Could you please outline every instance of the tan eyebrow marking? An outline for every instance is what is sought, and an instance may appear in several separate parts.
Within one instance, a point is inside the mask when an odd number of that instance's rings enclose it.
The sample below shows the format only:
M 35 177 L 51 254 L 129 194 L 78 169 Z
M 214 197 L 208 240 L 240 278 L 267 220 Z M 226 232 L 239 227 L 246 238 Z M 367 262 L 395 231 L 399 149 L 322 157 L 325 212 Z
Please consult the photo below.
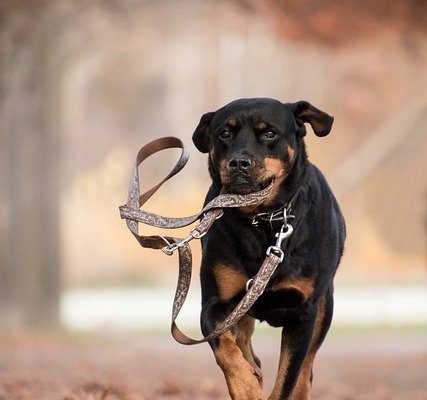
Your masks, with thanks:
M 238 126 L 238 122 L 236 118 L 232 118 L 230 119 L 225 123 L 229 126 L 233 128 L 237 127 Z
M 260 122 L 256 124 L 255 127 L 258 130 L 265 130 L 267 127 L 267 123 L 265 122 Z
M 314 283 L 313 279 L 301 277 L 299 278 L 291 278 L 275 284 L 272 286 L 272 290 L 274 291 L 286 289 L 294 289 L 300 291 L 306 301 L 312 294 L 314 290 Z

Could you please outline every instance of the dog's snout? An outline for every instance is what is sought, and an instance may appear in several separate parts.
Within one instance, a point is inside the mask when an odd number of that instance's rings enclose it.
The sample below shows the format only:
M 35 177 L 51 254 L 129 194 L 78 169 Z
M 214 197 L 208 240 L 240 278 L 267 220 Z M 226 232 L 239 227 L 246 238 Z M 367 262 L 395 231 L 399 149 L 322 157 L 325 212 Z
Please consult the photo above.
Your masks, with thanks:
M 239 155 L 232 158 L 229 163 L 230 168 L 231 168 L 235 170 L 240 170 L 244 171 L 249 170 L 252 166 L 252 161 L 249 155 Z

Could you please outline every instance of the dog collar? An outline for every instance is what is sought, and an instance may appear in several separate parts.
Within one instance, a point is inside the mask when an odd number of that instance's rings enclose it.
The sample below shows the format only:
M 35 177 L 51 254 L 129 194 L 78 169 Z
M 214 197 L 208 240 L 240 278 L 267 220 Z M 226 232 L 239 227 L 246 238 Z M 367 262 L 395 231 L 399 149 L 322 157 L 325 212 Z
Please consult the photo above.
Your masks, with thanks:
M 261 221 L 266 222 L 270 224 L 273 229 L 272 224 L 276 222 L 286 223 L 287 219 L 292 219 L 296 217 L 294 215 L 287 213 L 290 211 L 285 204 L 279 209 L 272 212 L 257 213 L 252 219 L 252 226 L 258 226 Z
M 261 222 L 268 223 L 271 229 L 274 229 L 273 225 L 278 222 L 282 224 L 287 225 L 289 219 L 295 219 L 295 215 L 291 214 L 293 204 L 299 193 L 299 189 L 294 195 L 291 200 L 280 208 L 272 212 L 267 212 L 259 213 L 253 216 L 252 221 L 252 226 L 259 227 Z

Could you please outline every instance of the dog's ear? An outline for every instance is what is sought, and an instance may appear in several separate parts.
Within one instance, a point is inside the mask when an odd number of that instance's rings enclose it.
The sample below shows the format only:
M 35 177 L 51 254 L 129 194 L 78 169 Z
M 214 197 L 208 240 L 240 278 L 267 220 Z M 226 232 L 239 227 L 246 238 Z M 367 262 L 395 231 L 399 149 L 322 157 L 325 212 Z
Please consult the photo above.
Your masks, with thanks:
M 292 112 L 297 122 L 301 129 L 300 130 L 301 136 L 305 136 L 306 132 L 305 128 L 303 124 L 308 123 L 310 124 L 315 134 L 320 137 L 326 136 L 330 133 L 334 119 L 335 118 L 322 111 L 318 109 L 306 101 L 297 101 L 299 102 L 289 104 Z
M 205 153 L 209 153 L 209 145 L 210 141 L 209 134 L 209 129 L 210 123 L 215 112 L 210 112 L 205 114 L 201 117 L 200 121 L 193 134 L 192 139 L 195 146 L 200 152 Z

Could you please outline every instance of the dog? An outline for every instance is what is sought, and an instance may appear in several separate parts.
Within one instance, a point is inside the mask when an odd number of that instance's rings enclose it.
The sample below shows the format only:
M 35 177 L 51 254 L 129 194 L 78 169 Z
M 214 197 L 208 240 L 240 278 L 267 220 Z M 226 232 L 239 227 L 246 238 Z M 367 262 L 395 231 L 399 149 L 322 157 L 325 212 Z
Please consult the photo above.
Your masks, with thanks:
M 270 280 L 266 289 L 249 311 L 236 326 L 209 342 L 218 365 L 223 371 L 230 395 L 233 400 L 263 399 L 261 364 L 254 352 L 251 342 L 255 320 L 265 321 L 273 327 L 282 327 L 281 350 L 277 377 L 269 400 L 287 399 L 305 400 L 310 398 L 314 358 L 326 335 L 331 323 L 333 311 L 333 280 L 342 256 L 345 238 L 345 222 L 337 202 L 324 176 L 308 159 L 304 138 L 306 134 L 305 122 L 310 124 L 315 134 L 322 138 L 330 133 L 334 118 L 305 101 L 285 103 L 270 98 L 249 98 L 234 101 L 215 111 L 203 115 L 192 137 L 195 148 L 209 156 L 208 166 L 212 182 L 206 197 L 205 204 L 221 193 L 247 194 L 273 185 L 271 196 L 258 206 L 225 209 L 222 218 L 216 221 L 202 241 L 202 259 L 200 272 L 202 296 L 201 329 L 205 336 L 232 311 L 245 294 L 248 281 L 257 273 L 265 257 L 267 248 L 276 242 L 275 235 L 283 224 L 267 217 L 285 207 L 290 208 L 289 222 L 293 228 L 293 233 L 282 245 L 284 258 Z M 268 218 L 256 220 L 262 215 Z

